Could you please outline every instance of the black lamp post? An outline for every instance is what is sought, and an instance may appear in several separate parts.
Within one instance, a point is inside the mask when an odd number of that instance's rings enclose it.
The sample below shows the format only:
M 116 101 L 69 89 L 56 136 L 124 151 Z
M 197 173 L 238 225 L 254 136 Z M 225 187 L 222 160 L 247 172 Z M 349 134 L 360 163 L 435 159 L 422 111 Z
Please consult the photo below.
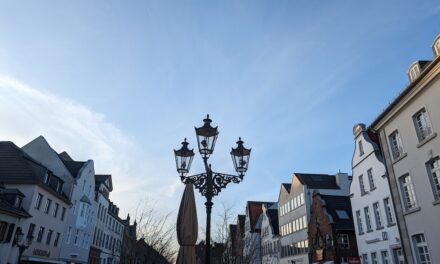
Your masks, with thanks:
M 177 170 L 183 183 L 186 184 L 192 183 L 200 191 L 201 195 L 207 197 L 205 202 L 207 217 L 206 228 L 205 263 L 210 264 L 210 244 L 211 220 L 212 198 L 216 195 L 231 182 L 238 183 L 242 181 L 248 167 L 251 150 L 244 147 L 241 138 L 237 141 L 237 147 L 232 149 L 230 153 L 238 176 L 225 174 L 212 171 L 211 166 L 208 162 L 209 156 L 213 153 L 218 134 L 218 127 L 211 127 L 212 120 L 208 116 L 204 120 L 204 126 L 195 128 L 199 151 L 204 162 L 205 169 L 205 173 L 203 173 L 191 176 L 187 176 L 194 156 L 194 151 L 189 149 L 186 139 L 182 142 L 182 147 L 178 150 L 174 150 Z
M 26 241 L 22 242 L 24 234 L 23 233 L 21 227 L 17 227 L 17 229 L 15 233 L 14 242 L 13 240 L 13 245 L 17 246 L 19 250 L 19 254 L 18 258 L 17 263 L 20 263 L 23 252 L 31 245 L 33 238 L 33 236 L 28 236 L 26 239 Z

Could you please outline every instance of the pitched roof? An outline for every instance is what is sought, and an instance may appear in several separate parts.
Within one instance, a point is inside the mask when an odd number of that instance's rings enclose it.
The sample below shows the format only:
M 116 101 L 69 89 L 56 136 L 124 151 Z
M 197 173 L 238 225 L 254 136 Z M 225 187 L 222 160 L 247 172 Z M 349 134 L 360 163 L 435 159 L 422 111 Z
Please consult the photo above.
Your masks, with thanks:
M 8 141 L 2 141 L 0 144 L 0 182 L 7 183 L 34 183 L 38 182 L 42 180 L 47 170 L 45 167 L 39 164 L 32 160 L 28 155 L 12 142 Z
M 268 209 L 267 212 L 268 216 L 270 220 L 270 222 L 272 226 L 274 235 L 278 235 L 279 234 L 279 230 L 278 213 L 278 209 Z
M 17 208 L 12 205 L 8 202 L 2 199 L 0 199 L 0 212 L 5 214 L 14 215 L 12 216 L 27 218 L 32 217 L 27 211 L 22 208 Z
M 83 166 L 85 163 L 86 162 L 78 161 L 69 161 L 62 159 L 61 159 L 64 164 L 71 174 L 72 176 L 76 178 L 77 177 L 80 170 Z
M 63 163 L 69 171 L 74 178 L 76 178 L 77 177 L 79 172 L 82 167 L 86 162 L 80 161 L 74 161 L 67 152 L 64 151 L 64 152 L 58 154 L 58 155 Z
M 50 186 L 43 183 L 44 176 L 47 174 L 48 169 L 33 159 L 21 149 L 12 142 L 8 141 L 0 141 L 0 182 L 4 183 L 23 184 L 37 184 L 59 198 L 68 203 L 70 202 L 67 196 L 63 193 L 59 193 L 52 189 Z
M 305 185 L 311 189 L 340 189 L 336 182 L 336 178 L 335 175 L 321 174 L 296 173 L 293 174 L 298 178 L 301 183 L 301 184 Z
M 109 185 L 108 187 L 111 192 L 113 188 L 112 183 L 111 175 L 109 174 L 95 174 L 95 182 L 100 183 L 105 183 L 108 179 L 109 181 Z
M 352 215 L 352 210 L 349 196 L 340 196 L 326 195 L 318 194 L 325 203 L 324 207 L 325 207 L 328 214 L 331 215 L 337 229 L 354 230 L 354 227 Z M 341 211 L 345 211 L 347 217 L 341 217 Z
M 73 161 L 73 160 L 70 156 L 66 151 L 64 151 L 58 154 L 58 156 L 63 160 L 69 161 Z
M 282 186 L 286 189 L 288 193 L 290 193 L 291 185 L 291 183 L 282 183 Z
M 262 205 L 265 204 L 269 207 L 275 202 L 250 201 L 247 201 L 247 209 L 250 221 L 251 232 L 254 232 L 259 217 L 262 212 Z

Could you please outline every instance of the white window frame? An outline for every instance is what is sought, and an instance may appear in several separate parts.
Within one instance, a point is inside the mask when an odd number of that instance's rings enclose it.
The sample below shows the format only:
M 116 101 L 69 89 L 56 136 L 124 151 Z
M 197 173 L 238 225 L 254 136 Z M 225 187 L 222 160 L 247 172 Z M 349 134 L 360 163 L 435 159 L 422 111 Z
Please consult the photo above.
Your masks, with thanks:
M 404 176 L 399 177 L 399 182 L 401 193 L 401 198 L 406 210 L 410 210 L 415 208 L 418 206 L 414 188 L 411 177 L 409 174 L 402 175 Z M 404 178 L 408 180 L 405 182 Z
M 409 77 L 411 82 L 415 80 L 420 74 L 420 68 L 418 63 L 416 63 L 410 68 L 409 73 Z
M 362 220 L 361 215 L 361 211 L 359 210 L 356 211 L 356 216 L 358 228 L 358 234 L 360 235 L 364 233 L 363 228 Z
M 372 227 L 370 211 L 369 210 L 369 206 L 365 206 L 367 207 L 364 207 L 364 213 L 366 224 L 367 232 L 371 232 L 373 230 Z
M 394 217 L 393 210 L 391 202 L 390 197 L 387 197 L 383 199 L 384 206 L 387 219 L 388 226 L 389 225 L 394 224 Z
M 370 253 L 371 257 L 371 264 L 378 264 L 378 259 L 377 252 L 372 252 Z
M 367 175 L 369 183 L 370 191 L 374 190 L 375 188 L 376 190 L 376 187 L 373 175 L 372 168 L 371 168 L 367 170 Z
M 380 229 L 383 228 L 383 224 L 381 216 L 380 207 L 380 206 L 379 202 L 375 202 L 374 204 L 373 202 L 373 209 L 375 217 L 376 227 L 376 229 Z
M 440 161 L 439 156 L 435 158 L 430 160 L 427 164 L 428 172 L 430 179 L 431 184 L 435 200 L 439 200 L 440 198 Z
M 360 189 L 361 193 L 361 195 L 365 195 L 366 194 L 365 185 L 363 179 L 363 175 L 362 173 L 359 177 L 358 175 Z
M 350 242 L 349 235 L 347 234 L 338 234 L 338 238 L 339 248 L 345 249 L 349 249 L 350 247 Z
M 421 234 L 416 234 L 412 236 L 412 239 L 414 250 L 416 254 L 417 260 L 419 264 L 432 264 L 432 263 L 427 243 L 425 237 L 423 233 L 419 233 Z M 422 260 L 422 255 L 426 259 Z M 422 238 L 419 240 L 421 240 L 419 243 L 418 238 Z M 422 250 L 423 252 L 420 251 Z
M 388 251 L 384 250 L 386 251 L 381 251 L 381 256 L 382 264 L 390 264 L 390 260 Z
M 395 160 L 401 157 L 404 153 L 403 147 L 399 131 L 397 130 L 395 130 L 388 136 L 390 148 L 393 159 L 394 160 Z
M 426 139 L 432 135 L 433 131 L 431 122 L 429 116 L 425 107 L 421 109 L 413 115 L 413 120 L 416 132 L 419 142 L 420 142 Z

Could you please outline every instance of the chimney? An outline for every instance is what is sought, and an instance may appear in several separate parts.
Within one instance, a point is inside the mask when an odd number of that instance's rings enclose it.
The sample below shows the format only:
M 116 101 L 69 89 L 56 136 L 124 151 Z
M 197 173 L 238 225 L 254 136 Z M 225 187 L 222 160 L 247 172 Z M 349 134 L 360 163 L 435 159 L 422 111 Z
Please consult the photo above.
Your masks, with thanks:
M 347 193 L 347 195 L 349 194 L 350 184 L 351 184 L 352 176 L 348 175 L 348 173 L 339 172 L 335 174 L 337 186 L 338 185 L 339 186 L 341 190 Z

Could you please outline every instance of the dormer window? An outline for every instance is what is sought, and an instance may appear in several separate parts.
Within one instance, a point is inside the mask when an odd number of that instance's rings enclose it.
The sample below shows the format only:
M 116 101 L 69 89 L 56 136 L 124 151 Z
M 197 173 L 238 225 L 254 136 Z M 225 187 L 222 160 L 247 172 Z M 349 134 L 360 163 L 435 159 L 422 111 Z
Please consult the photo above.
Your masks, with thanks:
M 408 71 L 408 75 L 410 82 L 413 82 L 420 74 L 420 66 L 418 62 L 414 62 L 410 67 Z
M 16 196 L 15 202 L 14 203 L 14 207 L 19 208 L 21 208 L 22 201 L 22 197 Z
M 435 56 L 435 57 L 440 56 L 440 34 L 434 41 L 433 45 L 433 49 Z

